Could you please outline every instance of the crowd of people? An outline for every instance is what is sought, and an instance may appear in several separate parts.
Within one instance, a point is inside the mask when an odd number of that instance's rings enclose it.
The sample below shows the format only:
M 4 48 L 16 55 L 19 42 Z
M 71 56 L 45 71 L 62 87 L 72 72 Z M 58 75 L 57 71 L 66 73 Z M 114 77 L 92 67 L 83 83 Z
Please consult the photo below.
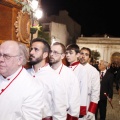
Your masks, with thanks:
M 56 42 L 50 45 L 45 39 L 40 38 L 36 38 L 31 41 L 29 49 L 23 44 L 19 42 L 11 40 L 7 40 L 0 45 L 0 120 L 97 120 L 98 110 L 100 114 L 100 120 L 106 120 L 106 114 L 107 98 L 111 103 L 113 96 L 113 84 L 114 76 L 111 70 L 107 69 L 108 64 L 105 60 L 100 60 L 99 64 L 97 69 L 89 63 L 91 56 L 91 50 L 86 47 L 81 48 L 81 50 L 77 44 L 71 44 L 66 47 L 61 42 Z M 120 79 L 120 74 L 116 74 L 116 80 L 119 81 Z M 29 62 L 30 68 L 23 67 Z M 68 64 L 63 63 L 66 60 Z M 119 82 L 116 82 L 118 86 Z

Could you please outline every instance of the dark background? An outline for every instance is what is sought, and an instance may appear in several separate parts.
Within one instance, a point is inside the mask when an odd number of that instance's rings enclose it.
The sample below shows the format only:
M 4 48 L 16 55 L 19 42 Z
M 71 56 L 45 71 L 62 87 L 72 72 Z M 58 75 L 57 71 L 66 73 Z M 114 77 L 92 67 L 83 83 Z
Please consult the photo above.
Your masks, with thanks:
M 106 34 L 109 36 L 114 37 L 120 37 L 120 4 L 112 0 L 111 1 L 105 0 L 41 0 L 42 7 L 43 11 L 49 15 L 57 15 L 59 12 L 59 10 L 66 10 L 69 12 L 69 16 L 79 24 L 81 25 L 81 34 L 82 34 L 89 37 L 94 35 L 98 35 L 98 36 Z

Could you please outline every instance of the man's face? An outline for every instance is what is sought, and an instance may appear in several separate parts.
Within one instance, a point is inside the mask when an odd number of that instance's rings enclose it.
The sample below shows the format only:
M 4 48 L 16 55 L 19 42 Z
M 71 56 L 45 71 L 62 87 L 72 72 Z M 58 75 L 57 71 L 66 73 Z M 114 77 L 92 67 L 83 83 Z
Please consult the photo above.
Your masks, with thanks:
M 98 65 L 99 70 L 102 71 L 106 69 L 105 65 L 104 65 L 103 61 L 100 61 L 100 63 Z
M 65 55 L 62 53 L 62 49 L 60 45 L 54 45 L 52 46 L 51 47 L 51 51 L 49 55 L 49 60 L 51 64 L 56 64 L 54 63 L 62 62 L 62 58 L 63 59 Z
M 66 50 L 66 57 L 67 61 L 71 64 L 78 61 L 79 55 L 79 53 L 76 53 L 75 50 Z
M 79 59 L 81 64 L 84 65 L 89 62 L 90 58 L 89 57 L 89 51 L 87 50 L 82 50 L 80 51 L 80 55 Z
M 11 75 L 16 72 L 21 64 L 21 62 L 19 58 L 20 57 L 19 53 L 19 49 L 17 44 L 15 42 L 11 41 L 8 41 L 6 42 L 2 44 L 1 43 L 0 50 L 0 74 L 5 77 L 7 77 Z
M 44 45 L 42 42 L 35 42 L 31 45 L 30 49 L 30 53 L 29 60 L 32 65 L 38 64 L 39 63 L 43 60 L 44 56 L 44 51 L 43 53 Z

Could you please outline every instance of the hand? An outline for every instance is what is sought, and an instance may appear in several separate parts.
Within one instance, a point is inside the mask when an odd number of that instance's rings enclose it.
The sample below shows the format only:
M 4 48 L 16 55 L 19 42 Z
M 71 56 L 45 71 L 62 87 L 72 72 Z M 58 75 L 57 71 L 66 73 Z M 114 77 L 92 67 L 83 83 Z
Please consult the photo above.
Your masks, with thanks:
M 92 112 L 88 112 L 86 116 L 86 118 L 87 120 L 91 120 L 93 118 L 94 114 Z
M 112 99 L 110 98 L 109 97 L 109 101 L 112 102 Z

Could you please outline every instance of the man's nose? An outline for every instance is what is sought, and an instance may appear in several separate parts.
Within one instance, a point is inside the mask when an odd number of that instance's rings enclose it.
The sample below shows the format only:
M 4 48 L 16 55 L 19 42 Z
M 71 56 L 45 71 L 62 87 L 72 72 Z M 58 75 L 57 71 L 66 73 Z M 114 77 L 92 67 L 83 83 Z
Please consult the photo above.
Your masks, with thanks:
M 33 54 L 34 52 L 34 50 L 32 50 L 31 49 L 30 54 Z
M 4 61 L 4 59 L 3 55 L 0 55 L 0 61 Z

